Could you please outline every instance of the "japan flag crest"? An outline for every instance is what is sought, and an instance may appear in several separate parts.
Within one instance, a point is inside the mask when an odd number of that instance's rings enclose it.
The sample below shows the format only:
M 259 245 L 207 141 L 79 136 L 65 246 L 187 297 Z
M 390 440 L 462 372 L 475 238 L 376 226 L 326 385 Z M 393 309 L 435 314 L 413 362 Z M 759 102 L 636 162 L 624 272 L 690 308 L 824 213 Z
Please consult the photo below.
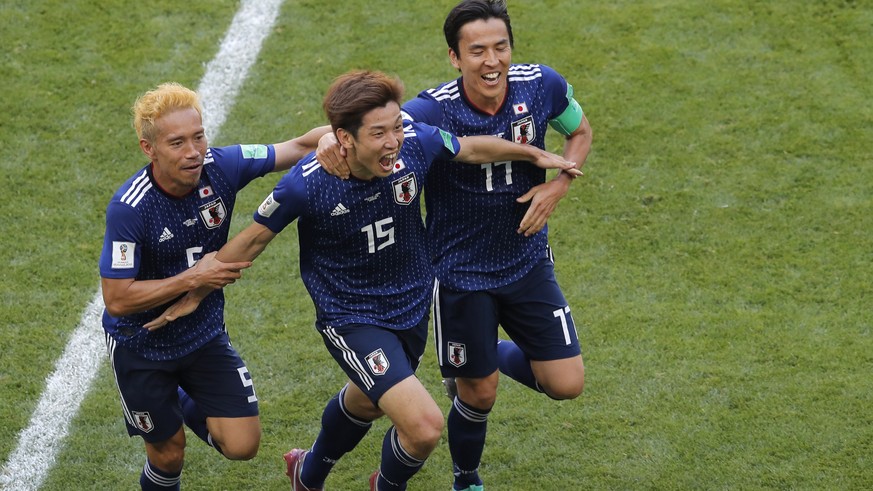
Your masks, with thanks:
M 466 349 L 465 344 L 461 343 L 453 342 L 448 342 L 448 359 L 449 363 L 456 367 L 459 367 L 465 365 L 467 360 L 466 357 Z
M 154 425 L 149 412 L 132 411 L 132 416 L 134 424 L 139 430 L 145 433 L 149 433 L 154 429 Z
M 224 221 L 227 215 L 226 209 L 224 205 L 223 201 L 220 197 L 199 207 L 200 216 L 207 229 L 212 229 L 220 226 Z
M 417 184 L 414 173 L 410 173 L 392 182 L 393 193 L 395 202 L 400 205 L 408 205 L 413 201 L 416 196 L 418 191 Z
M 511 126 L 513 138 L 513 142 L 521 144 L 532 144 L 536 137 L 535 127 L 532 116 L 529 115 L 517 121 L 513 122 Z
M 390 366 L 390 364 L 385 355 L 383 350 L 380 348 L 365 356 L 370 370 L 375 375 L 380 376 L 385 374 Z

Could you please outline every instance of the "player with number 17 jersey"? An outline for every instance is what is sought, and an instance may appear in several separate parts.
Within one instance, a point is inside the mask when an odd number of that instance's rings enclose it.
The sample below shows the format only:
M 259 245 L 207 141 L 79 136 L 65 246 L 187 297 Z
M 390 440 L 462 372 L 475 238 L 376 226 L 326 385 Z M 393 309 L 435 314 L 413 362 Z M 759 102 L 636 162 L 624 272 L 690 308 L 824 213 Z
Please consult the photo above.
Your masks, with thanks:
M 153 176 L 151 165 L 144 167 L 122 185 L 107 206 L 106 231 L 100 262 L 100 273 L 103 278 L 147 280 L 170 278 L 188 269 L 205 254 L 219 250 L 226 243 L 237 192 L 251 181 L 272 171 L 275 163 L 275 151 L 273 145 L 236 145 L 225 147 L 209 148 L 205 156 L 202 174 L 196 189 L 184 197 L 174 197 L 160 188 Z M 177 359 L 196 350 L 224 331 L 224 294 L 221 288 L 207 296 L 197 311 L 162 328 L 151 332 L 143 328 L 144 324 L 154 319 L 166 309 L 164 305 L 133 314 L 115 317 L 104 311 L 103 328 L 118 344 L 151 360 Z
M 461 291 L 478 291 L 505 286 L 524 277 L 547 251 L 548 226 L 530 238 L 518 233 L 517 229 L 529 205 L 515 202 L 517 198 L 545 180 L 545 171 L 528 162 L 496 162 L 482 166 L 454 165 L 446 160 L 434 164 L 425 198 L 427 210 L 427 229 L 434 260 L 436 276 L 442 285 Z M 424 91 L 403 105 L 405 116 L 413 120 L 440 127 L 460 137 L 474 135 L 495 135 L 514 142 L 533 145 L 545 149 L 545 135 L 549 122 L 564 112 L 572 99 L 572 88 L 561 75 L 546 65 L 520 64 L 509 67 L 506 98 L 500 110 L 492 115 L 479 110 L 465 95 L 461 78 Z
M 254 220 L 277 234 L 297 218 L 302 279 L 315 304 L 319 328 L 363 324 L 398 330 L 415 328 L 428 313 L 433 278 L 419 202 L 432 162 L 439 160 L 449 160 L 459 153 L 460 145 L 455 137 L 437 128 L 417 123 L 404 125 L 404 140 L 392 175 L 367 181 L 354 178 L 342 180 L 326 173 L 311 153 L 286 174 L 254 215 Z

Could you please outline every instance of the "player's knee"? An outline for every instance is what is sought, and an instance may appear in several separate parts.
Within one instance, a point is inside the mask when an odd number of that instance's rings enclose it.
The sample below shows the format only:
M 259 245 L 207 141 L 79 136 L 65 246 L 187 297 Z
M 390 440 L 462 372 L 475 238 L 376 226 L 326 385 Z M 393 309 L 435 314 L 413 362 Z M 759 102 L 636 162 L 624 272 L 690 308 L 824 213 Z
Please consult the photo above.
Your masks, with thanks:
M 545 390 L 546 394 L 553 399 L 558 400 L 567 400 L 574 399 L 581 395 L 583 391 L 584 385 L 581 381 L 577 384 L 573 385 L 563 385 L 556 387 L 549 388 Z
M 444 418 L 441 412 L 437 409 L 436 411 L 430 411 L 425 414 L 422 414 L 415 428 L 409 432 L 407 439 L 410 446 L 407 451 L 418 458 L 426 458 L 435 449 L 439 442 L 442 434 L 444 422 Z
M 229 460 L 239 460 L 241 461 L 253 459 L 257 454 L 259 447 L 259 441 L 249 441 L 241 442 L 237 441 L 224 445 L 220 446 L 222 454 Z
M 210 420 L 211 424 L 209 428 L 212 441 L 218 451 L 226 458 L 230 460 L 250 460 L 256 456 L 259 448 L 261 436 L 261 429 L 258 417 L 247 417 L 245 418 L 217 418 Z
M 170 473 L 176 473 L 181 471 L 184 461 L 184 445 L 181 446 L 173 445 L 162 446 L 160 450 L 147 452 L 148 458 L 152 465 L 163 471 Z
M 425 420 L 423 439 L 431 448 L 435 448 L 441 437 L 445 420 L 443 414 L 438 410 L 428 414 Z
M 464 396 L 459 396 L 462 402 L 474 408 L 484 411 L 489 411 L 494 405 L 496 401 L 496 393 L 484 394 L 474 393 L 472 397 Z
M 575 399 L 583 393 L 584 387 L 584 370 L 574 377 L 565 377 L 542 386 L 545 393 L 551 398 L 557 400 L 564 400 Z
M 497 396 L 497 384 L 490 380 L 480 379 L 481 380 L 473 379 L 467 380 L 457 379 L 458 393 L 459 397 L 465 404 L 484 411 L 490 410 L 495 404 Z

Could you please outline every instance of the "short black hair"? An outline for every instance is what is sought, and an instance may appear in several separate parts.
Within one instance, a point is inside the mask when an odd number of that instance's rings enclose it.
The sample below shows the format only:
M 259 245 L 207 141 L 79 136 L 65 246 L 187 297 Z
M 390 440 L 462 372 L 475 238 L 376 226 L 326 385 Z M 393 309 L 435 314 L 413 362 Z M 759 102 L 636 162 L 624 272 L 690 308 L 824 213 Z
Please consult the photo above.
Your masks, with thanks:
M 459 32 L 465 24 L 479 20 L 487 20 L 493 18 L 501 19 L 506 25 L 509 37 L 510 48 L 514 47 L 514 42 L 509 14 L 504 0 L 464 0 L 454 7 L 448 15 L 445 21 L 443 30 L 448 45 L 459 57 Z

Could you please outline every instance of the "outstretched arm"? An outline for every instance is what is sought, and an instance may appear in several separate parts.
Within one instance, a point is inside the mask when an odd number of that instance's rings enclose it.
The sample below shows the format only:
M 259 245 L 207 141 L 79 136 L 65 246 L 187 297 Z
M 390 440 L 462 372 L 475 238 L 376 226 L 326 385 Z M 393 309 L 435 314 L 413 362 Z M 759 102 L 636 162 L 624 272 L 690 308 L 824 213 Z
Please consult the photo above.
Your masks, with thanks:
M 581 175 L 581 172 L 575 169 L 576 164 L 557 155 L 540 149 L 531 145 L 517 144 L 501 138 L 492 136 L 471 136 L 458 138 L 460 149 L 454 160 L 472 164 L 480 164 L 503 160 L 515 160 L 528 161 L 541 168 L 548 169 L 556 168 L 574 175 Z
M 110 315 L 117 317 L 145 311 L 163 304 L 189 291 L 204 286 L 210 289 L 220 288 L 235 281 L 241 277 L 241 270 L 250 267 L 252 263 L 245 261 L 230 261 L 222 262 L 215 260 L 216 252 L 205 255 L 192 267 L 172 277 L 154 280 L 136 280 L 132 278 L 118 279 L 102 278 L 102 289 L 105 306 Z
M 268 228 L 258 223 L 254 223 L 241 232 L 223 247 L 215 256 L 214 260 L 221 264 L 238 264 L 242 262 L 249 265 L 265 249 L 267 244 L 277 235 Z M 205 285 L 190 291 L 178 301 L 173 304 L 158 317 L 143 326 L 151 331 L 162 327 L 168 323 L 195 311 L 204 298 L 215 289 L 212 285 Z
M 274 144 L 276 155 L 276 160 L 274 172 L 284 171 L 288 169 L 309 153 L 316 150 L 320 138 L 324 135 L 331 132 L 331 127 L 327 125 L 312 129 L 303 135 L 281 143 Z
M 277 234 L 265 226 L 259 223 L 252 223 L 221 248 L 216 255 L 216 259 L 223 262 L 252 261 L 263 252 L 268 244 Z

